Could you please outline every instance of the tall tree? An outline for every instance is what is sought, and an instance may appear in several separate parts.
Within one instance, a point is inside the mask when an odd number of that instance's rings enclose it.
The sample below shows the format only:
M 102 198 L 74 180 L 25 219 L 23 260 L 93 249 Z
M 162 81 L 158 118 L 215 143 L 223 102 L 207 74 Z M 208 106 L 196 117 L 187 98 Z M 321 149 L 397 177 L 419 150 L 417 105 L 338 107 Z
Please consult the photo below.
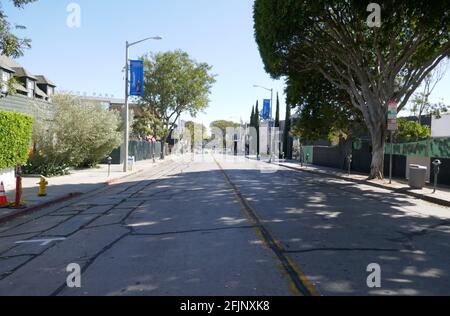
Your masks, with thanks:
M 369 14 L 366 2 L 356 1 L 337 1 L 321 0 L 299 1 L 255 0 L 254 15 L 256 40 L 267 71 L 276 78 L 294 73 L 304 73 L 311 70 L 318 72 L 333 85 L 348 93 L 354 112 L 361 112 L 371 135 L 373 149 L 370 178 L 383 178 L 384 148 L 387 132 L 387 113 L 389 101 L 393 100 L 398 103 L 398 111 L 402 110 L 423 79 L 443 60 L 450 55 L 450 0 L 431 1 L 427 0 L 410 1 L 406 0 L 377 0 L 383 11 L 381 24 L 374 28 L 370 20 L 377 12 Z
M 188 121 L 185 123 L 185 127 L 189 133 L 190 137 L 191 151 L 194 151 L 196 144 L 196 142 L 201 141 L 203 147 L 203 141 L 208 138 L 206 127 L 202 124 L 197 123 L 192 121 Z
M 205 63 L 199 63 L 191 59 L 187 53 L 180 50 L 154 54 L 141 57 L 144 61 L 144 72 L 145 76 L 144 91 L 144 95 L 140 100 L 141 105 L 149 107 L 157 118 L 163 125 L 161 158 L 164 159 L 164 145 L 166 140 L 173 132 L 182 113 L 188 113 L 193 117 L 208 107 L 210 90 L 215 80 L 215 76 L 210 73 L 212 67 Z
M 13 28 L 20 29 L 24 29 L 24 26 L 13 26 L 6 20 L 7 16 L 0 8 L 0 50 L 1 54 L 6 56 L 15 58 L 19 57 L 23 55 L 23 50 L 31 47 L 31 40 L 26 38 L 20 38 L 13 34 L 12 31 Z M 27 4 L 37 0 L 13 0 L 14 7 L 23 8 Z
M 446 72 L 449 63 L 443 62 L 431 73 L 424 79 L 422 86 L 419 92 L 414 95 L 412 102 L 411 112 L 416 116 L 419 124 L 422 124 L 423 116 L 431 115 L 437 117 L 435 118 L 440 118 L 442 113 L 447 113 L 450 107 L 442 102 L 436 103 L 430 101 L 430 97 L 437 85 L 444 76 Z
M 279 96 L 277 92 L 276 105 L 276 111 L 275 124 L 275 128 L 279 128 L 280 126 L 280 107 Z
M 260 125 L 259 102 L 257 101 L 256 100 L 255 118 L 255 125 L 257 136 L 257 155 L 259 158 L 260 152 Z
M 145 138 L 151 135 L 156 138 L 161 138 L 164 134 L 164 128 L 162 123 L 156 116 L 150 108 L 146 107 L 142 108 L 141 112 L 135 115 L 133 121 L 132 130 L 132 134 L 137 137 L 141 138 Z
M 277 91 L 276 106 L 276 110 L 275 125 L 274 125 L 276 130 L 277 128 L 279 131 L 280 123 L 280 105 L 278 92 Z M 282 156 L 281 149 L 281 144 L 280 139 L 279 139 L 275 141 L 276 146 L 278 146 L 279 157 L 281 160 Z
M 255 108 L 253 105 L 251 114 L 250 119 L 250 127 L 254 127 L 254 122 L 255 112 Z
M 293 135 L 300 137 L 303 142 L 313 141 L 330 138 L 339 135 L 347 139 L 351 138 L 352 134 L 365 132 L 363 119 L 360 113 L 353 111 L 350 99 L 346 92 L 334 86 L 328 81 L 318 72 L 311 71 L 305 74 L 292 74 L 286 81 L 286 88 L 287 102 L 291 104 L 292 108 L 298 108 L 299 117 L 292 131 Z
M 283 151 L 286 158 L 291 159 L 292 157 L 292 153 L 290 149 L 289 142 L 290 135 L 291 129 L 291 108 L 290 104 L 286 101 L 286 110 L 285 123 L 283 137 Z

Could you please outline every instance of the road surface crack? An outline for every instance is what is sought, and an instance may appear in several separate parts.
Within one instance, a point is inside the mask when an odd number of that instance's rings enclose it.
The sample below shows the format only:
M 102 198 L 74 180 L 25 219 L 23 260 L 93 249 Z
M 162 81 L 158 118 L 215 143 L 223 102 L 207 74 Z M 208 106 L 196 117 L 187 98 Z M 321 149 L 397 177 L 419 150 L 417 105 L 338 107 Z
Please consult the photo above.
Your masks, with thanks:
M 323 247 L 321 248 L 313 248 L 301 250 L 285 250 L 282 252 L 287 253 L 293 254 L 300 253 L 305 253 L 323 251 L 344 251 L 342 252 L 349 251 L 360 251 L 389 252 L 398 252 L 402 251 L 400 249 L 384 248 L 351 248 L 341 247 L 343 248 L 335 247 Z

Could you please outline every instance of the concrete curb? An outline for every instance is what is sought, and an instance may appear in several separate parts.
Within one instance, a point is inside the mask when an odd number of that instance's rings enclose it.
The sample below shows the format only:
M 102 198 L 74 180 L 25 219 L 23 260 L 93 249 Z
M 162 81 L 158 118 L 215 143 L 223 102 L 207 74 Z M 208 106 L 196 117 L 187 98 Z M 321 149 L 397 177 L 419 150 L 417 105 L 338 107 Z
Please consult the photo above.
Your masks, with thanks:
M 22 209 L 17 209 L 17 211 L 0 217 L 0 224 L 3 224 L 17 218 L 37 211 L 50 206 L 60 203 L 68 201 L 75 198 L 80 197 L 86 194 L 96 192 L 102 190 L 106 187 L 111 186 L 115 184 L 120 180 L 133 176 L 139 173 L 144 171 L 146 169 L 140 169 L 125 175 L 121 177 L 112 178 L 107 181 L 102 183 L 98 183 L 98 187 L 92 191 L 86 192 L 75 192 L 63 195 L 42 203 Z
M 430 202 L 431 203 L 443 206 L 450 207 L 450 201 L 445 200 L 425 195 L 409 191 L 409 190 L 405 188 L 397 189 L 384 185 L 376 183 L 371 182 L 367 180 L 360 180 L 334 174 L 325 173 L 318 171 L 303 169 L 298 168 L 280 163 L 279 165 L 286 168 L 300 172 L 307 172 L 313 174 L 320 175 L 324 177 L 332 177 L 337 179 L 344 180 L 348 181 L 380 188 L 389 190 L 396 193 L 400 193 Z
M 32 206 L 27 208 L 19 209 L 18 208 L 16 212 L 13 212 L 4 216 L 0 217 L 0 224 L 1 224 L 5 223 L 22 216 L 39 210 L 53 205 L 55 204 L 64 202 L 76 197 L 82 196 L 85 193 L 71 193 L 64 195 L 46 202 Z

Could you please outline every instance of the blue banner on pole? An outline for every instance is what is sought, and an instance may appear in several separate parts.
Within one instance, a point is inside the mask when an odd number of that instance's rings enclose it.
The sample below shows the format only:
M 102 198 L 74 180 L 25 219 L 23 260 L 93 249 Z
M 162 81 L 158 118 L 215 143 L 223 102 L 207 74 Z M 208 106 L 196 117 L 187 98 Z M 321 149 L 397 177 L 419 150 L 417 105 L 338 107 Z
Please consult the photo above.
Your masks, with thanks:
M 144 88 L 143 86 L 144 82 L 144 65 L 142 60 L 131 60 L 130 63 L 130 96 L 143 96 Z
M 263 110 L 262 114 L 263 120 L 267 120 L 270 119 L 271 101 L 272 100 L 266 99 L 265 99 L 263 103 Z

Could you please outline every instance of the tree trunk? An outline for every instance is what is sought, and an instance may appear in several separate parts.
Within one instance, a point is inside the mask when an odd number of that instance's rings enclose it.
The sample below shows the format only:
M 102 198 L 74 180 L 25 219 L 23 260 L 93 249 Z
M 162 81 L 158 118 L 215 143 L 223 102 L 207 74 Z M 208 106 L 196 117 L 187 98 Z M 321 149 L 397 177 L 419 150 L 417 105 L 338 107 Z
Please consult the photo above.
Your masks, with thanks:
M 384 179 L 384 149 L 386 140 L 385 135 L 385 130 L 384 125 L 374 127 L 370 129 L 372 141 L 372 155 L 371 170 L 370 174 L 369 179 Z

